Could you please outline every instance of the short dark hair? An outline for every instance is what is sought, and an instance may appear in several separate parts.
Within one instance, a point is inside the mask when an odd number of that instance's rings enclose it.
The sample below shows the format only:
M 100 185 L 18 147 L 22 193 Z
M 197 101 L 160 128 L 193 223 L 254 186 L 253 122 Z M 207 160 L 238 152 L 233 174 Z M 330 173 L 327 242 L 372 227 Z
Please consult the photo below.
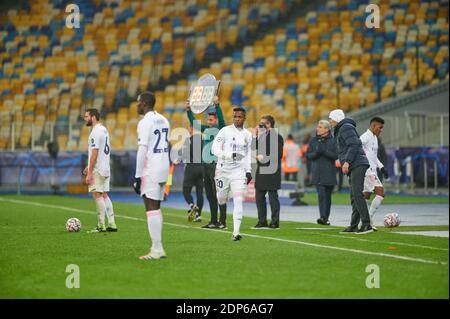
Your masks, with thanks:
M 100 115 L 99 111 L 95 108 L 89 108 L 88 110 L 87 108 L 85 112 L 88 112 L 90 116 L 94 116 L 98 122 L 100 119 Z
M 155 104 L 156 100 L 155 96 L 152 92 L 146 91 L 147 92 L 142 92 L 138 97 L 138 101 L 142 101 L 143 102 L 150 107 L 153 108 Z
M 292 134 L 288 134 L 287 139 L 293 140 L 294 138 Z
M 268 115 L 264 115 L 260 117 L 266 120 L 270 123 L 271 127 L 274 128 L 275 126 L 275 121 L 273 117 L 274 116 Z
M 385 123 L 384 119 L 383 119 L 380 117 L 374 117 L 370 120 L 370 124 L 373 124 L 371 123 L 375 122 L 383 124 Z
M 245 114 L 246 114 L 246 110 L 242 107 L 238 106 L 236 106 L 233 108 L 233 112 L 239 112 L 239 111 L 244 113 Z
M 217 118 L 217 114 L 214 112 L 210 112 L 209 111 L 208 116 L 213 116 Z

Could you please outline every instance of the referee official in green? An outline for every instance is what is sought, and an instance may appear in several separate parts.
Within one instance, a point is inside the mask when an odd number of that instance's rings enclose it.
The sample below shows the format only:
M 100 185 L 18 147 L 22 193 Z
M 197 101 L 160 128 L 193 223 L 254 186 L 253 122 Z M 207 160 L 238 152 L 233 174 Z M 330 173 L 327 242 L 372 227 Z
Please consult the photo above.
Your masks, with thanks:
M 217 157 L 211 153 L 211 149 L 212 143 L 217 134 L 225 125 L 223 113 L 219 103 L 218 96 L 215 96 L 213 100 L 215 111 L 208 112 L 207 121 L 207 125 L 201 125 L 202 141 L 202 161 L 204 173 L 204 185 L 211 212 L 211 218 L 210 222 L 202 227 L 205 228 L 215 228 L 226 229 L 226 204 L 222 205 L 218 205 L 216 194 L 215 175 Z M 189 101 L 186 101 L 186 107 L 187 115 L 191 124 L 194 125 L 195 118 L 193 113 L 190 108 Z M 220 209 L 220 217 L 218 221 L 218 209 Z

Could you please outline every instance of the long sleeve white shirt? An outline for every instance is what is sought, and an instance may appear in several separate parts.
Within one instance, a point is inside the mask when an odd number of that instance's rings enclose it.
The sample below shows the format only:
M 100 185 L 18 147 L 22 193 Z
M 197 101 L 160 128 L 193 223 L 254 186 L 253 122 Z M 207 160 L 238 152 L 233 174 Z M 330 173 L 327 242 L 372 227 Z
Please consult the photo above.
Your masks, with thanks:
M 252 134 L 246 128 L 238 129 L 232 124 L 221 129 L 215 138 L 212 145 L 212 152 L 218 159 L 216 169 L 228 172 L 234 176 L 245 176 L 245 173 L 251 172 L 251 152 Z M 233 153 L 237 153 L 243 156 L 241 160 L 233 159 Z
M 376 136 L 368 129 L 365 133 L 360 136 L 360 137 L 362 144 L 363 149 L 367 157 L 369 162 L 370 168 L 375 173 L 377 168 L 382 168 L 383 164 L 379 161 L 378 156 L 378 140 Z

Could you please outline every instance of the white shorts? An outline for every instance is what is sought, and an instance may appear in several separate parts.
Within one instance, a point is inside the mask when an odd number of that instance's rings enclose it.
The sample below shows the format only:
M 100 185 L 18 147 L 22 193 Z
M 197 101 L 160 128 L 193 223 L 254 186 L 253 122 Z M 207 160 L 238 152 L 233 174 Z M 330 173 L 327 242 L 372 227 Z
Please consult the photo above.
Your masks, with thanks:
M 155 200 L 162 201 L 164 200 L 164 195 L 166 182 L 160 182 L 162 183 L 155 182 L 148 176 L 142 176 L 141 179 L 141 197 L 145 195 L 147 198 Z
M 234 197 L 240 195 L 244 197 L 247 186 L 246 178 L 244 172 L 244 176 L 240 175 L 241 176 L 234 176 L 225 172 L 217 170 L 215 177 L 217 196 L 218 199 L 227 200 L 230 193 Z
M 376 173 L 375 174 L 372 170 L 368 169 L 365 176 L 364 184 L 364 188 L 363 192 L 371 193 L 373 192 L 375 187 L 383 187 L 383 185 L 379 179 Z
M 88 186 L 88 190 L 90 193 L 93 192 L 97 192 L 101 193 L 105 192 L 109 192 L 110 188 L 110 177 L 101 176 L 98 172 L 94 172 L 94 183 Z

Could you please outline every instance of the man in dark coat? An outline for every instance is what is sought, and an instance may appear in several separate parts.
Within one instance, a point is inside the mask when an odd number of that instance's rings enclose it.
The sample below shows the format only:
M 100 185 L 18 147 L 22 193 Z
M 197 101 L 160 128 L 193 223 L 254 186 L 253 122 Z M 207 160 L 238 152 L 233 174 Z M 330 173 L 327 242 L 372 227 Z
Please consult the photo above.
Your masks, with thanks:
M 316 136 L 311 139 L 306 156 L 311 162 L 311 184 L 316 186 L 318 196 L 320 217 L 317 221 L 318 224 L 326 225 L 330 225 L 329 218 L 331 206 L 331 199 L 334 186 L 337 184 L 335 162 L 337 158 L 337 152 L 334 140 L 331 134 L 331 127 L 329 122 L 325 120 L 320 120 L 316 130 Z
M 256 202 L 258 214 L 258 222 L 254 229 L 268 228 L 279 229 L 279 224 L 280 204 L 277 191 L 281 188 L 281 167 L 284 141 L 275 128 L 275 119 L 270 115 L 265 115 L 261 117 L 260 123 L 256 131 L 255 145 L 257 152 L 257 167 L 255 180 L 256 198 Z M 266 193 L 269 193 L 269 201 L 272 213 L 270 226 L 267 223 L 267 216 Z
M 330 112 L 329 119 L 331 126 L 334 127 L 334 134 L 338 151 L 338 157 L 342 167 L 342 172 L 349 176 L 351 195 L 352 214 L 350 226 L 345 229 L 342 233 L 351 233 L 364 234 L 374 232 L 370 224 L 370 219 L 367 204 L 363 195 L 363 189 L 365 174 L 370 165 L 362 147 L 362 143 L 356 130 L 356 124 L 351 118 L 345 118 L 344 111 L 337 109 Z M 362 226 L 358 230 L 358 225 L 361 220 Z

